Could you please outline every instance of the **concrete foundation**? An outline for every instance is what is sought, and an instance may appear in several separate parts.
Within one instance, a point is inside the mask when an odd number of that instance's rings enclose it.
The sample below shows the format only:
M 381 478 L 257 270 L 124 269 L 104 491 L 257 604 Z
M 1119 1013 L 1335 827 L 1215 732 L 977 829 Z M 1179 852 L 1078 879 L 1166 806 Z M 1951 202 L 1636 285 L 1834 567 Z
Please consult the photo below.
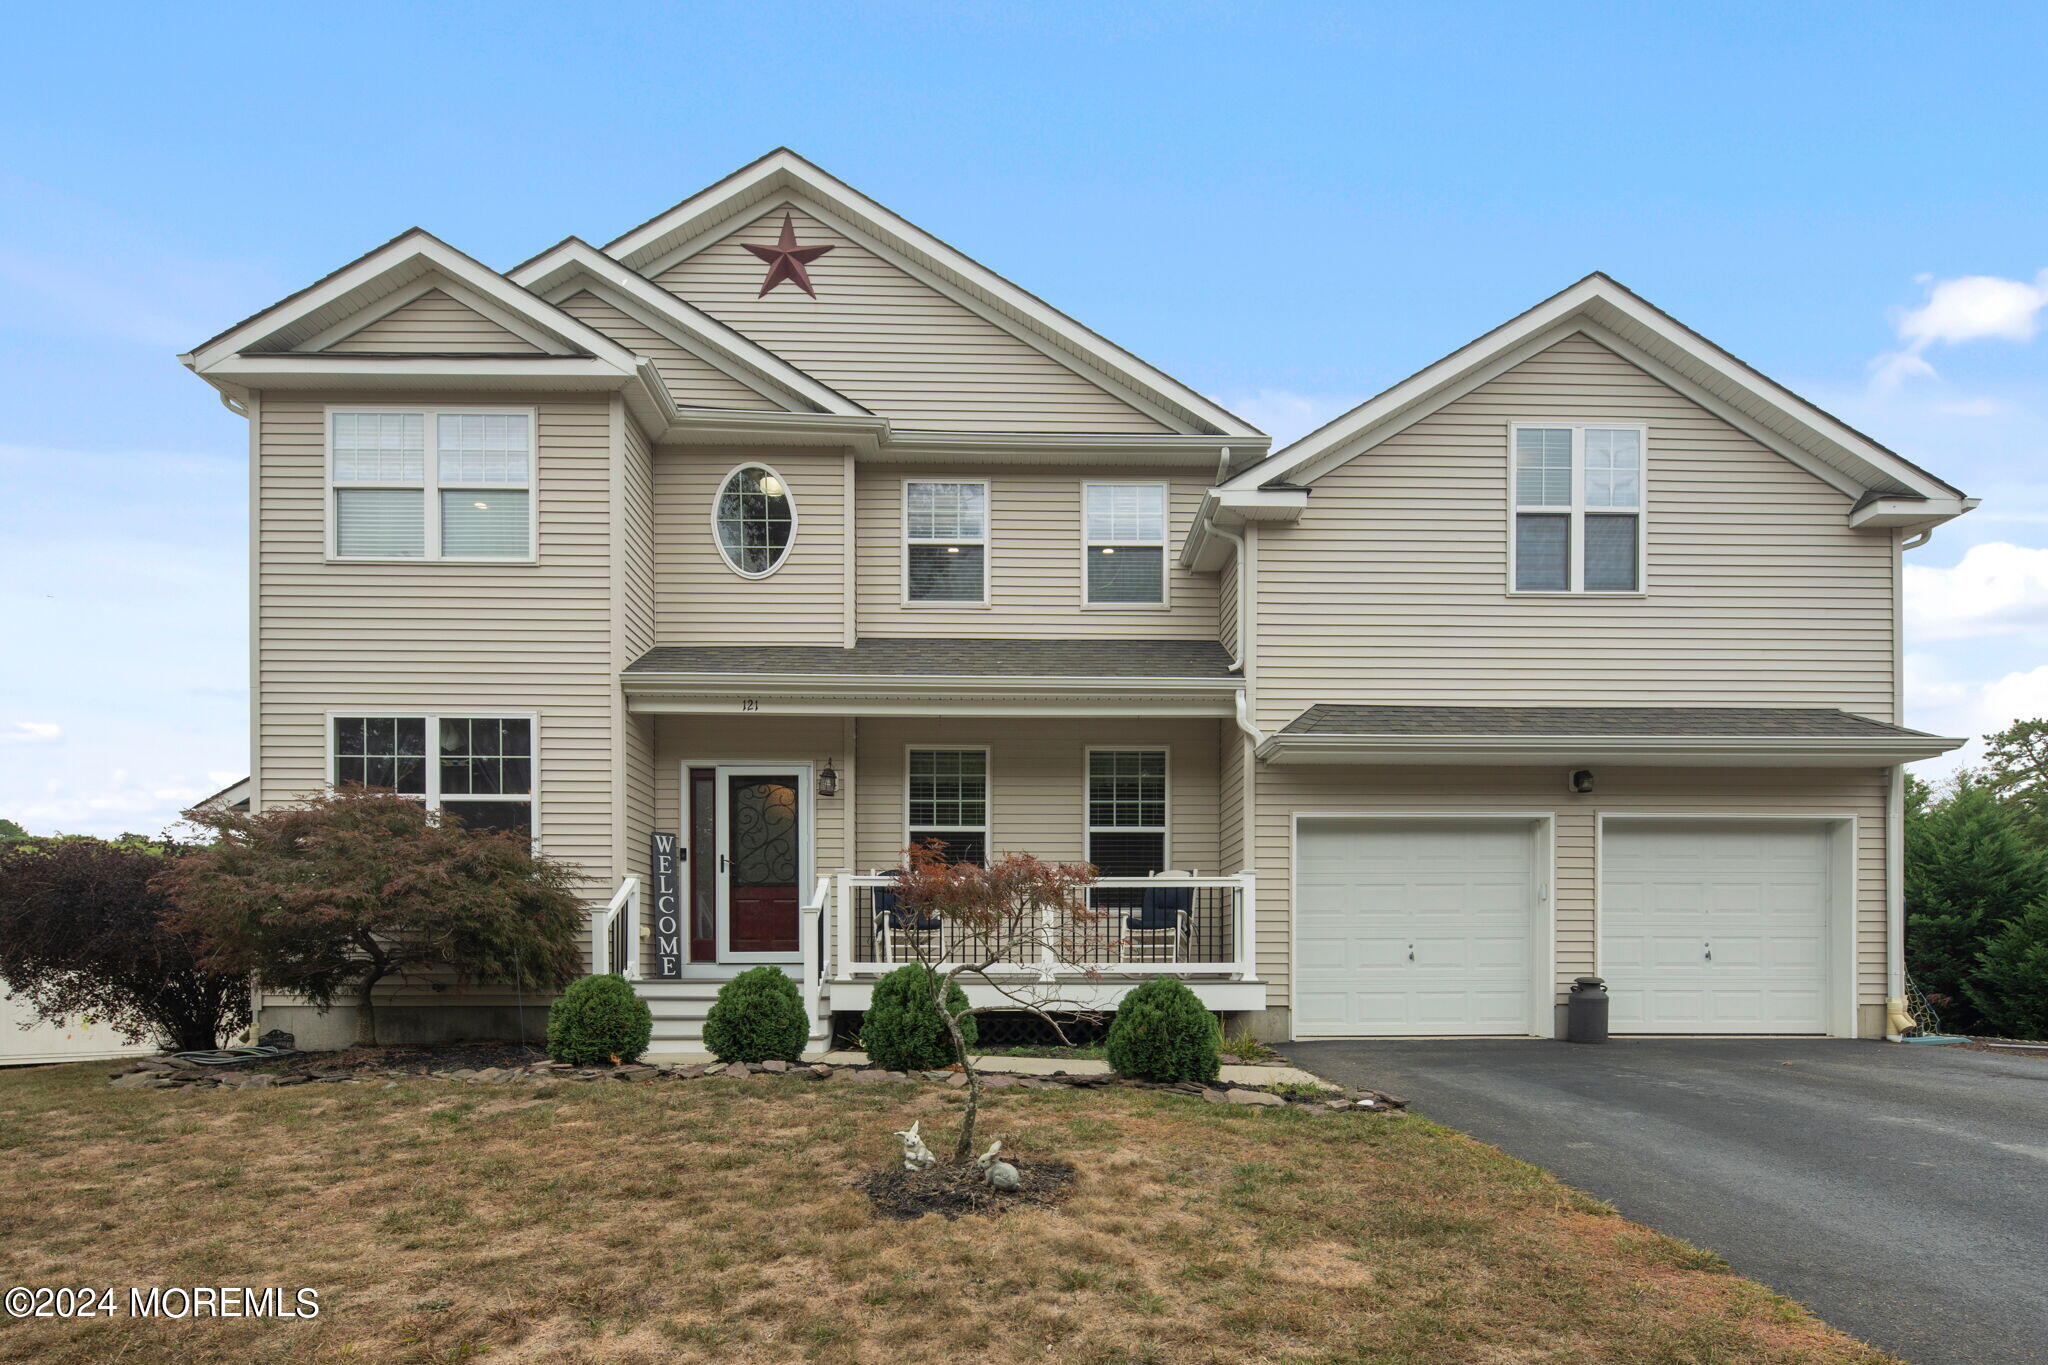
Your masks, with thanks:
M 380 1006 L 376 1012 L 378 1043 L 389 1045 L 525 1040 L 539 1045 L 545 1038 L 549 1006 L 544 1003 L 524 1006 L 474 1005 Z M 258 1035 L 274 1027 L 293 1034 L 298 1049 L 311 1051 L 338 1050 L 358 1042 L 359 1010 L 357 1006 L 337 1004 L 326 1011 L 310 1005 L 273 1005 L 262 1008 L 255 1030 Z

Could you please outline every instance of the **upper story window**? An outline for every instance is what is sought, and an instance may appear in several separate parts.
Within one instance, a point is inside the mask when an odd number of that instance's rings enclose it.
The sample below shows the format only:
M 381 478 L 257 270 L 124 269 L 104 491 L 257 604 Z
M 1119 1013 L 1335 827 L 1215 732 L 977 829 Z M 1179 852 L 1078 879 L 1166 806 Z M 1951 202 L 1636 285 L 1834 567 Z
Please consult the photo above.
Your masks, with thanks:
M 1585 424 L 1517 425 L 1513 427 L 1513 525 L 1510 554 L 1512 588 L 1518 592 L 1633 593 L 1643 590 L 1643 542 L 1642 523 L 1645 431 L 1640 427 Z
M 905 482 L 905 599 L 907 603 L 976 606 L 987 605 L 988 482 L 911 480 Z
M 721 554 L 735 571 L 747 577 L 764 577 L 774 572 L 787 557 L 795 526 L 795 512 L 785 482 L 765 465 L 749 464 L 733 470 L 720 489 L 714 512 L 715 533 Z
M 530 412 L 382 410 L 330 410 L 328 467 L 332 496 L 331 544 L 334 557 L 377 559 L 524 560 L 533 558 L 533 418 Z
M 1089 483 L 1084 485 L 1085 601 L 1090 605 L 1163 605 L 1165 601 L 1166 484 Z

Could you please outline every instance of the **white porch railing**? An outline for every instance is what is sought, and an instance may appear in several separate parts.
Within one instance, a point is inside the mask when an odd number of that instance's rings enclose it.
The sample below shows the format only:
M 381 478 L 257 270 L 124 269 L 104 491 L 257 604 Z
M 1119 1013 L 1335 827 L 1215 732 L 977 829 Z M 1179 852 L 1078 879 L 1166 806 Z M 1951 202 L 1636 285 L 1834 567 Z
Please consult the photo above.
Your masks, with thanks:
M 1256 979 L 1251 922 L 1256 902 L 1254 876 L 1247 872 L 1232 876 L 1203 877 L 1168 874 L 1147 878 L 1102 878 L 1089 888 L 1091 905 L 1098 912 L 1058 931 L 1072 961 L 1062 962 L 1050 948 L 1034 945 L 990 969 L 998 974 L 1033 975 L 1043 980 L 1091 974 L 1110 976 L 1181 975 Z M 894 900 L 889 876 L 841 873 L 832 878 L 831 912 L 835 937 L 835 980 L 849 981 L 882 975 L 907 962 L 937 958 L 939 965 L 985 960 L 990 954 L 986 941 L 942 920 L 921 922 Z
M 826 1036 L 828 1024 L 823 1008 L 826 949 L 825 919 L 831 900 L 832 878 L 820 877 L 811 900 L 800 908 L 799 935 L 803 958 L 801 986 L 809 1025 L 809 1037 L 814 1042 L 822 1042 Z
M 629 980 L 639 979 L 640 973 L 639 936 L 641 884 L 639 877 L 627 876 L 605 907 L 591 910 L 591 974 L 617 973 Z

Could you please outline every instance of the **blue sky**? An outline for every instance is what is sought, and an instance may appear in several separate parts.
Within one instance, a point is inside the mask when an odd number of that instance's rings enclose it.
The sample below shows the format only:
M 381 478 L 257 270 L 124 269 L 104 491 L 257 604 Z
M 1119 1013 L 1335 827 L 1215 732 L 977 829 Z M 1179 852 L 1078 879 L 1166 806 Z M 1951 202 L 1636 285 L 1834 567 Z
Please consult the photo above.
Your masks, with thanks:
M 788 145 L 1283 438 L 1293 436 L 1598 267 L 1745 358 L 1986 501 L 1911 557 L 1911 720 L 1961 734 L 2048 712 L 2048 165 L 2040 62 L 2048 16 L 2039 6 L 1176 6 L 1170 11 L 1083 5 L 356 5 L 41 6 L 9 15 L 14 62 L 0 96 L 0 810 L 37 830 L 157 829 L 185 803 L 246 770 L 245 428 L 172 356 L 416 222 L 500 269 L 573 232 L 600 243 L 778 143 Z

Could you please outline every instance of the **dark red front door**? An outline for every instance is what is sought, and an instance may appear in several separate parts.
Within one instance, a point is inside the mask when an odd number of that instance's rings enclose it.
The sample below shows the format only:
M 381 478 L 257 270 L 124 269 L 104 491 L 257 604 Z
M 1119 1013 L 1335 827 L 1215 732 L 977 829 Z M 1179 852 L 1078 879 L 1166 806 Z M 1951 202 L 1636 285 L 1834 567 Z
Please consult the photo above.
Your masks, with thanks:
M 727 950 L 734 953 L 796 953 L 799 948 L 799 888 L 801 837 L 799 787 L 794 774 L 727 776 L 726 870 L 728 879 Z

